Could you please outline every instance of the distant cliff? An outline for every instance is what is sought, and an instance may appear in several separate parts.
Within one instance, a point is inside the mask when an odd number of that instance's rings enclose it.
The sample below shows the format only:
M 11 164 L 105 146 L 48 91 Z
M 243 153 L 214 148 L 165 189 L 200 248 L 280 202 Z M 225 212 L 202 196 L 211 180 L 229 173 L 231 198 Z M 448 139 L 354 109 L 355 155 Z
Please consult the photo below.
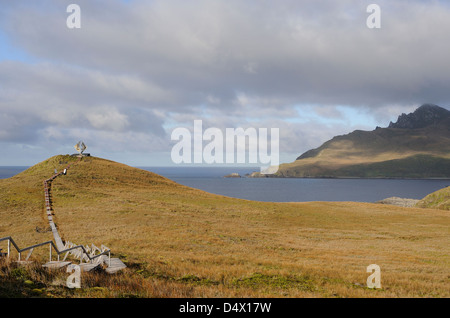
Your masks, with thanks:
M 308 151 L 299 156 L 295 162 L 281 165 L 279 171 L 270 177 L 324 177 L 337 178 L 341 177 L 368 178 L 450 178 L 450 111 L 436 105 L 426 104 L 421 106 L 412 113 L 400 115 L 395 123 L 391 122 L 387 128 L 378 127 L 372 131 L 356 130 L 346 135 L 336 136 L 319 147 Z
M 396 123 L 390 123 L 388 128 L 413 129 L 417 129 L 435 125 L 439 125 L 443 122 L 450 117 L 450 111 L 433 104 L 425 104 L 420 106 L 416 111 L 407 115 L 405 114 L 400 115 Z

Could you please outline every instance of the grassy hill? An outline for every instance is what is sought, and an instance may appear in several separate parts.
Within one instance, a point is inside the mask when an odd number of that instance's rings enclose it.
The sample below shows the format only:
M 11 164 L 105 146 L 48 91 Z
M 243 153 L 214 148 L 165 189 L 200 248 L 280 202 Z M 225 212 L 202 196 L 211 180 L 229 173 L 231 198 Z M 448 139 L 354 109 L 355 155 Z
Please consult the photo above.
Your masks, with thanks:
M 447 186 L 447 187 L 439 190 L 428 195 L 423 199 L 417 203 L 416 207 L 429 208 L 433 208 L 437 209 L 450 210 L 450 186 Z
M 448 283 L 449 245 L 448 227 L 450 220 L 447 211 L 434 209 L 406 208 L 385 205 L 346 202 L 276 203 L 250 201 L 215 195 L 183 186 L 153 173 L 96 157 L 85 157 L 82 161 L 70 168 L 66 176 L 60 176 L 53 182 L 52 191 L 55 222 L 63 239 L 79 244 L 106 245 L 129 266 L 125 270 L 112 276 L 101 273 L 82 273 L 82 289 L 70 291 L 62 285 L 67 274 L 62 271 L 49 273 L 38 266 L 23 269 L 10 262 L 0 261 L 0 296 L 83 297 L 449 297 Z M 75 159 L 69 156 L 55 156 L 30 168 L 14 177 L 0 181 L 0 237 L 12 236 L 21 247 L 53 239 L 50 232 L 38 233 L 36 227 L 44 228 L 48 226 L 44 210 L 42 181 Z M 383 289 L 378 290 L 366 289 L 366 267 L 371 264 L 378 264 L 381 268 Z M 47 248 L 33 253 L 36 260 L 48 257 Z
M 289 165 L 282 166 L 276 176 L 289 177 L 311 177 L 334 178 L 347 178 L 345 177 L 359 178 L 445 178 L 450 176 L 450 158 L 445 158 L 432 155 L 420 154 L 409 156 L 403 158 L 393 159 L 375 162 L 369 161 L 357 163 L 339 165 L 335 163 L 330 163 L 317 162 L 306 164 Z
M 450 111 L 434 105 L 423 105 L 414 112 L 408 115 L 402 114 L 396 124 L 391 123 L 388 128 L 377 128 L 372 131 L 364 131 L 358 130 L 342 136 L 336 136 L 319 147 L 308 151 L 298 157 L 296 161 L 281 165 L 279 171 L 271 177 L 316 177 L 409 178 L 450 178 Z

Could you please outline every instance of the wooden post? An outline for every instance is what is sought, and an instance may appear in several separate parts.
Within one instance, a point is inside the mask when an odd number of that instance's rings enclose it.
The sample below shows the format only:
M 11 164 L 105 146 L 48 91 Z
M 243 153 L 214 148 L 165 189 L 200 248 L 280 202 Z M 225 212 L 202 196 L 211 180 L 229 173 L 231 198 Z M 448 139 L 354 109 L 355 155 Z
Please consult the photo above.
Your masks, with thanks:
M 53 245 L 49 244 L 50 250 L 50 254 L 49 252 L 50 256 L 50 263 L 52 259 L 52 246 Z
M 29 251 L 29 252 L 26 258 L 26 260 L 27 262 L 30 257 L 34 249 L 35 248 L 31 248 Z
M 8 259 L 10 256 L 10 239 L 8 239 L 7 251 Z

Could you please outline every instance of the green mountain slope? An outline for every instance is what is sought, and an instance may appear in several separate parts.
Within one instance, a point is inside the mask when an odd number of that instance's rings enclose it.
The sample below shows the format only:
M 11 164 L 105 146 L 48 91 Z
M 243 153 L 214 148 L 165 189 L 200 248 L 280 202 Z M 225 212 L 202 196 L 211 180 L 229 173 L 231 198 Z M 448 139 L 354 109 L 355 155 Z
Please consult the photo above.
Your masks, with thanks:
M 383 128 L 378 127 L 372 131 L 365 131 L 357 130 L 346 135 L 336 136 L 319 147 L 308 151 L 301 155 L 293 163 L 283 164 L 273 177 L 366 177 L 389 178 L 450 178 L 450 111 L 435 105 L 426 104 L 421 106 L 414 112 L 408 115 L 402 114 L 396 123 L 390 123 L 389 127 Z

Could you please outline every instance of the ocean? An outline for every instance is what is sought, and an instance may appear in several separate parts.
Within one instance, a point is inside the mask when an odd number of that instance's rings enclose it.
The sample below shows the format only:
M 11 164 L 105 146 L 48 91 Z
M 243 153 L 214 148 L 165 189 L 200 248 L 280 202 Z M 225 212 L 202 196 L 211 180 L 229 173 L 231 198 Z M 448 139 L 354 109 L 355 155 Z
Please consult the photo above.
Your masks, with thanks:
M 450 185 L 450 180 L 385 179 L 338 179 L 302 178 L 224 178 L 225 175 L 236 172 L 243 176 L 254 171 L 258 171 L 258 168 L 240 167 L 236 168 L 224 167 L 139 167 L 139 168 L 159 174 L 181 184 L 220 195 L 249 200 L 279 202 L 335 201 L 375 202 L 390 197 L 397 197 L 413 199 L 421 199 L 430 193 Z M 8 178 L 28 168 L 29 167 L 0 167 L 0 179 Z

